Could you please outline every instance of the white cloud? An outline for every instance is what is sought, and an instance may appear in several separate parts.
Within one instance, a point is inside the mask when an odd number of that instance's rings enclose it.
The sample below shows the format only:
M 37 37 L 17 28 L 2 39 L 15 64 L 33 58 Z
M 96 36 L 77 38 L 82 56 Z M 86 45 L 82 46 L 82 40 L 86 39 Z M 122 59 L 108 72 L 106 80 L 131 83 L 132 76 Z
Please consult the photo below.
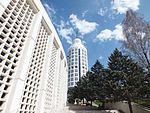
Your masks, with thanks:
M 98 15 L 103 16 L 108 12 L 108 8 L 106 7 L 102 8 L 100 8 L 98 12 Z
M 102 31 L 96 36 L 96 39 L 98 39 L 102 41 L 109 40 L 110 40 L 112 35 L 112 31 L 108 29 L 106 29 Z
M 99 56 L 99 60 L 102 60 L 104 58 L 101 56 Z
M 82 17 L 86 17 L 85 16 L 88 12 L 88 10 L 87 10 L 82 13 Z
M 82 40 L 82 44 L 85 45 L 86 45 L 86 42 Z
M 102 31 L 96 36 L 96 40 L 102 41 L 113 40 L 111 39 L 120 40 L 124 40 L 122 29 L 122 27 L 119 23 L 118 25 L 116 25 L 114 30 L 112 31 L 108 29 L 106 29 Z
M 123 31 L 122 26 L 119 24 L 115 26 L 115 30 L 113 30 L 112 35 L 116 40 L 124 40 Z
M 138 10 L 140 8 L 138 7 L 140 4 L 140 0 L 113 0 L 112 5 L 113 3 L 113 7 L 111 7 L 117 11 L 117 12 L 121 14 L 125 13 L 128 9 L 132 9 L 134 11 Z
M 46 3 L 43 4 L 47 12 L 51 19 L 53 15 L 54 14 L 57 12 L 53 9 L 55 8 L 50 7 L 50 5 Z
M 67 43 L 72 44 L 72 40 L 71 36 L 73 33 L 73 29 L 71 28 L 64 28 L 66 27 L 64 21 L 61 20 L 61 24 L 59 30 L 58 28 L 59 35 L 66 39 L 67 41 Z
M 78 19 L 76 15 L 72 14 L 71 14 L 69 18 L 70 18 L 70 21 L 74 27 L 78 29 L 81 34 L 84 35 L 89 33 L 95 30 L 98 25 L 97 23 L 93 22 L 89 22 L 85 20 L 82 20 Z

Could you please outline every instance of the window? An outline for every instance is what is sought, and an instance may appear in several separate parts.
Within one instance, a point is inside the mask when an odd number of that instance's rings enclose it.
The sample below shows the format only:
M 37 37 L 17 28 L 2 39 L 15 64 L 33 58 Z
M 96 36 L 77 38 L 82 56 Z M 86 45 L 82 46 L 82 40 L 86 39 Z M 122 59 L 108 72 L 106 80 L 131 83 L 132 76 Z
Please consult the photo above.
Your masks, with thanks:
M 70 82 L 70 79 L 68 79 L 68 82 Z
M 73 71 L 75 70 L 71 70 L 71 73 L 75 72 Z
M 78 77 L 75 77 L 75 81 L 78 81 Z
M 78 69 L 75 69 L 75 72 L 78 72 Z
M 74 85 L 73 81 L 72 83 L 71 81 L 71 85 Z
M 71 77 L 73 77 L 73 74 L 71 74 Z
M 75 73 L 75 76 L 78 76 L 78 73 Z

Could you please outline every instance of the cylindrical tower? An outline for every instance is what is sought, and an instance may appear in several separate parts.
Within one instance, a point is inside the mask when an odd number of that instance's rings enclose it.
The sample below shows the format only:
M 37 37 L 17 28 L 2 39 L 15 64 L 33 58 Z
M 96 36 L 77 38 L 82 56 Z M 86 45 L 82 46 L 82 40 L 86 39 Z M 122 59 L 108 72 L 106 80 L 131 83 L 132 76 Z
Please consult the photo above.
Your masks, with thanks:
M 74 87 L 81 77 L 86 75 L 86 73 L 88 69 L 88 65 L 87 50 L 83 44 L 82 44 L 80 39 L 78 38 L 77 38 L 72 42 L 74 43 L 70 46 L 68 54 L 68 87 Z

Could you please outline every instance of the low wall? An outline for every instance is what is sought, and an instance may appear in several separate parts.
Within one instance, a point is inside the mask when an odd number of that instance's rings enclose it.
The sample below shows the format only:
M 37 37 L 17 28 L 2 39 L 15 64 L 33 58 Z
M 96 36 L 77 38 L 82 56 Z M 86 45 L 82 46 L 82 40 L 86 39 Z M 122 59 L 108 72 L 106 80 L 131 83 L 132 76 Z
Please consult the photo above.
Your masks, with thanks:
M 105 104 L 105 107 L 108 109 L 115 109 L 123 111 L 125 113 L 130 113 L 129 108 L 127 102 L 117 102 L 115 103 L 109 103 Z M 144 108 L 135 103 L 132 103 L 133 113 L 150 113 L 150 109 Z

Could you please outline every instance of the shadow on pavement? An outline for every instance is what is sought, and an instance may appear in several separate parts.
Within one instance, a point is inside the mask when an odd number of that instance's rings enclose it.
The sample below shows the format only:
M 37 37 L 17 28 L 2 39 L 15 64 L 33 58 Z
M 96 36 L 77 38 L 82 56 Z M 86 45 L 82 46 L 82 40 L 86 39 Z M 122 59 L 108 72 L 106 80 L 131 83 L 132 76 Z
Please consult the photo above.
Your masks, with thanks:
M 77 105 L 68 104 L 66 108 L 65 107 L 66 110 L 64 111 L 67 111 L 63 113 L 121 113 L 119 111 L 115 110 L 101 110 L 97 107 L 93 106 Z

